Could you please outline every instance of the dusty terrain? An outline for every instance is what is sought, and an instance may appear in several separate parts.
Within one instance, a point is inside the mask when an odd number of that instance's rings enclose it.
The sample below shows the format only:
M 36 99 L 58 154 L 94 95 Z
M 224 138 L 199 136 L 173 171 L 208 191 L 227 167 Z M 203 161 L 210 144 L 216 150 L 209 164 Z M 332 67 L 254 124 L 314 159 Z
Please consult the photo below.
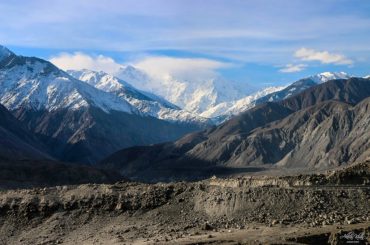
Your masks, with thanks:
M 160 184 L 148 184 L 129 182 L 121 182 L 111 185 L 100 184 L 12 190 L 0 192 L 0 244 L 345 244 L 349 241 L 365 244 L 369 242 L 370 210 L 369 162 L 325 174 L 278 177 L 266 176 L 254 176 L 224 179 L 216 178 L 190 183 L 183 182 Z

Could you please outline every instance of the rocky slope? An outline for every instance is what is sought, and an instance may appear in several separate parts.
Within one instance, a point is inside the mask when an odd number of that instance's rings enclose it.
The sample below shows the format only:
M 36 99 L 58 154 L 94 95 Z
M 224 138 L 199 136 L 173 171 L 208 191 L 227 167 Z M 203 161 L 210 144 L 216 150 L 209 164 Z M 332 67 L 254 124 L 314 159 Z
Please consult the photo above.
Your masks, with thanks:
M 193 173 L 192 177 L 200 176 L 210 173 L 218 168 L 246 171 L 244 168 L 248 166 L 262 166 L 273 164 L 281 167 L 296 168 L 329 168 L 359 160 L 365 160 L 369 155 L 369 137 L 368 133 L 369 123 L 368 113 L 370 90 L 370 84 L 367 80 L 359 78 L 353 78 L 346 80 L 333 80 L 308 89 L 297 95 L 279 102 L 262 104 L 218 126 L 205 131 L 186 136 L 176 142 L 148 147 L 126 149 L 116 153 L 102 162 L 105 167 L 119 169 L 123 175 L 144 180 L 159 180 L 156 178 L 184 178 L 185 173 Z
M 286 176 L 278 178 L 266 177 L 220 179 L 216 178 L 193 183 L 144 184 L 128 182 L 122 182 L 111 185 L 98 185 L 62 186 L 24 190 L 0 191 L 0 242 L 4 244 L 168 244 L 195 244 L 199 243 L 226 244 L 251 244 L 256 243 L 269 244 L 284 243 L 324 244 L 330 242 L 346 242 L 344 235 L 351 231 L 360 235 L 365 232 L 361 242 L 368 240 L 370 211 L 368 206 L 369 194 L 369 162 L 339 171 L 342 181 L 333 186 L 329 181 L 336 173 L 317 175 Z M 356 177 L 359 173 L 365 181 L 356 186 L 340 185 L 347 182 L 349 176 Z M 274 179 L 276 184 L 271 184 Z
M 368 108 L 370 108 L 370 97 L 362 102 L 353 107 L 343 103 L 331 101 L 322 103 L 316 105 L 292 114 L 281 120 L 276 121 L 260 128 L 254 130 L 242 138 L 240 137 L 228 142 L 231 145 L 239 145 L 231 151 L 227 153 L 223 150 L 222 155 L 209 155 L 208 161 L 220 160 L 225 159 L 225 164 L 233 166 L 258 165 L 268 163 L 286 167 L 303 168 L 307 167 L 314 168 L 327 168 L 344 164 L 351 162 L 367 160 L 365 159 L 370 156 L 370 136 L 368 132 L 370 127 L 370 121 Z M 197 157 L 200 156 L 204 158 L 205 156 L 203 149 L 195 149 L 191 152 Z

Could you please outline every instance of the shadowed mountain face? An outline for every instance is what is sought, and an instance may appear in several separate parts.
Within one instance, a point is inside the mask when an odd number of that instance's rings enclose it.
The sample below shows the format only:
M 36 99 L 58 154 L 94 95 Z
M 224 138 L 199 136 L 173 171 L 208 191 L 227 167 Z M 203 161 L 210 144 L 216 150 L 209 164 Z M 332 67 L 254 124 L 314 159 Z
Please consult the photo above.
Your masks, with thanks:
M 4 107 L 0 105 L 0 189 L 7 188 L 28 188 L 38 186 L 44 186 L 87 183 L 107 183 L 117 181 L 119 176 L 111 172 L 84 166 L 74 166 L 69 164 L 58 162 L 52 159 L 45 151 L 47 147 L 37 139 L 33 133 L 29 131 Z
M 262 166 L 267 163 L 292 168 L 327 168 L 364 159 L 370 154 L 369 149 L 369 107 L 370 81 L 359 78 L 352 78 L 347 80 L 333 80 L 310 88 L 297 95 L 279 102 L 262 104 L 218 126 L 208 130 L 186 136 L 175 142 L 149 147 L 129 148 L 116 153 L 102 162 L 107 168 L 120 169 L 125 176 L 143 179 L 150 178 L 152 173 L 158 177 L 160 173 L 166 173 L 169 178 L 176 176 L 180 169 L 208 169 L 203 172 L 215 167 L 232 168 L 244 168 L 248 166 Z
M 44 152 L 46 148 L 37 138 L 37 137 L 30 132 L 4 107 L 0 105 L 0 157 L 3 157 L 11 159 L 50 159 L 50 156 Z
M 226 164 L 237 166 L 247 163 L 251 165 L 257 165 L 267 163 L 276 164 L 280 166 L 291 167 L 315 167 L 326 168 L 336 166 L 350 162 L 366 160 L 370 153 L 369 129 L 370 125 L 370 115 L 368 109 L 370 99 L 368 98 L 359 104 L 353 107 L 347 104 L 341 102 L 331 101 L 321 103 L 303 110 L 298 111 L 281 120 L 279 120 L 265 126 L 252 131 L 248 136 L 240 140 L 238 145 L 229 156 Z

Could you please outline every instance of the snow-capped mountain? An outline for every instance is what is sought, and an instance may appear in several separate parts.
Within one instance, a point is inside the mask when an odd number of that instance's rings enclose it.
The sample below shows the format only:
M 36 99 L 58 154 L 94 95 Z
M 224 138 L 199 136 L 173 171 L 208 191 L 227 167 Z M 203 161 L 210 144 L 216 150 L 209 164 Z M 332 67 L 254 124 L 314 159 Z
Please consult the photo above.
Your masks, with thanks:
M 168 121 L 175 122 L 197 123 L 202 124 L 210 123 L 208 119 L 197 116 L 197 115 L 181 109 L 171 103 L 151 94 L 138 90 L 128 83 L 123 80 L 101 71 L 99 72 L 87 70 L 76 71 L 70 70 L 68 73 L 72 76 L 93 86 L 98 89 L 111 93 L 126 101 L 139 111 L 142 115 L 151 116 Z
M 29 58 L 16 55 L 2 46 L 1 58 L 0 77 L 0 103 L 4 105 L 10 111 L 23 107 L 38 110 L 44 110 L 52 111 L 60 109 L 70 109 L 77 110 L 84 107 L 95 106 L 107 112 L 114 110 L 130 113 L 134 112 L 135 108 L 125 101 L 107 93 L 94 88 L 72 77 L 48 62 L 34 57 Z
M 260 104 L 266 102 L 271 102 L 283 100 L 300 93 L 309 88 L 317 85 L 331 80 L 342 79 L 347 79 L 351 77 L 343 72 L 324 72 L 319 74 L 318 74 L 305 78 L 299 80 L 289 85 L 283 89 L 279 91 L 271 93 L 259 98 L 255 102 L 255 104 Z
M 223 116 L 230 117 L 234 115 L 236 115 L 255 106 L 255 101 L 260 98 L 267 95 L 281 90 L 285 88 L 286 87 L 269 87 L 264 89 L 243 98 L 239 100 L 227 102 L 224 102 L 217 105 L 202 113 L 201 116 L 212 118 Z
M 207 80 L 192 81 L 179 79 L 169 74 L 161 79 L 153 78 L 144 72 L 132 66 L 122 67 L 116 75 L 126 81 L 143 90 L 158 94 L 171 102 L 188 111 L 198 114 L 203 117 L 212 118 L 212 121 L 219 123 L 252 107 L 260 103 L 285 99 L 317 84 L 326 82 L 335 79 L 345 79 L 351 77 L 343 72 L 323 72 L 298 81 L 286 87 L 272 87 L 258 91 L 254 91 L 252 87 L 231 82 L 221 78 L 215 78 Z
M 286 99 L 320 83 L 324 83 L 330 80 L 341 79 L 347 79 L 351 77 L 343 72 L 324 72 L 297 81 L 287 86 L 279 87 L 273 87 L 264 89 L 246 97 L 236 101 L 221 103 L 213 107 L 201 114 L 201 116 L 212 118 L 213 122 L 217 124 L 221 123 L 232 117 L 257 105 L 266 102 L 271 102 Z
M 322 73 L 321 73 L 314 75 L 310 77 L 309 78 L 314 81 L 314 82 L 319 84 L 322 83 L 326 82 L 330 80 L 343 79 L 347 79 L 351 76 L 344 72 L 324 72 Z
M 94 163 L 117 150 L 138 145 L 147 145 L 174 140 L 186 134 L 203 128 L 206 124 L 197 124 L 190 121 L 199 117 L 194 118 L 189 112 L 187 119 L 187 114 L 169 103 L 161 103 L 149 98 L 157 98 L 153 95 L 141 93 L 122 81 L 115 80 L 111 77 L 103 76 L 100 80 L 87 82 L 80 81 L 47 61 L 38 58 L 18 56 L 0 45 L 0 102 L 32 133 L 36 134 L 47 148 L 47 153 L 58 160 L 73 162 Z M 181 118 L 181 123 L 173 123 L 159 118 Z M 143 115 L 144 107 L 152 109 Z M 158 118 L 149 116 L 151 114 L 158 113 Z M 146 100 L 151 106 L 145 107 Z M 153 106 L 157 105 L 157 112 Z M 111 92 L 115 90 L 118 94 Z
M 140 70 L 131 66 L 129 66 L 121 69 L 116 75 L 118 77 L 128 82 L 138 88 L 161 96 L 172 103 L 186 110 L 194 113 L 201 114 L 221 103 L 234 101 L 245 97 L 255 91 L 255 88 L 246 84 L 241 84 L 218 77 L 206 79 L 198 79 L 192 80 L 184 79 L 180 79 L 170 74 L 162 77 L 160 79 L 151 77 Z

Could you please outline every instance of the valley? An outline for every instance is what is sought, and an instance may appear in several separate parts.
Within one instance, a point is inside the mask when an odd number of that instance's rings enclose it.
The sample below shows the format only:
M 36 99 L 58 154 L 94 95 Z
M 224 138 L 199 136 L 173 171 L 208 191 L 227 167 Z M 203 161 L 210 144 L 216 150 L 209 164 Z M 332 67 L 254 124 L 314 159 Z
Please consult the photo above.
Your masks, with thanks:
M 45 59 L 18 55 L 0 45 L 0 244 L 240 244 L 368 244 L 370 240 L 370 133 L 370 78 L 351 76 L 343 72 L 325 72 L 305 77 L 285 86 L 266 87 L 257 91 L 246 85 L 242 88 L 219 77 L 208 80 L 183 80 L 172 75 L 159 82 L 135 66 L 121 66 L 116 74 L 86 69 L 64 71 Z

